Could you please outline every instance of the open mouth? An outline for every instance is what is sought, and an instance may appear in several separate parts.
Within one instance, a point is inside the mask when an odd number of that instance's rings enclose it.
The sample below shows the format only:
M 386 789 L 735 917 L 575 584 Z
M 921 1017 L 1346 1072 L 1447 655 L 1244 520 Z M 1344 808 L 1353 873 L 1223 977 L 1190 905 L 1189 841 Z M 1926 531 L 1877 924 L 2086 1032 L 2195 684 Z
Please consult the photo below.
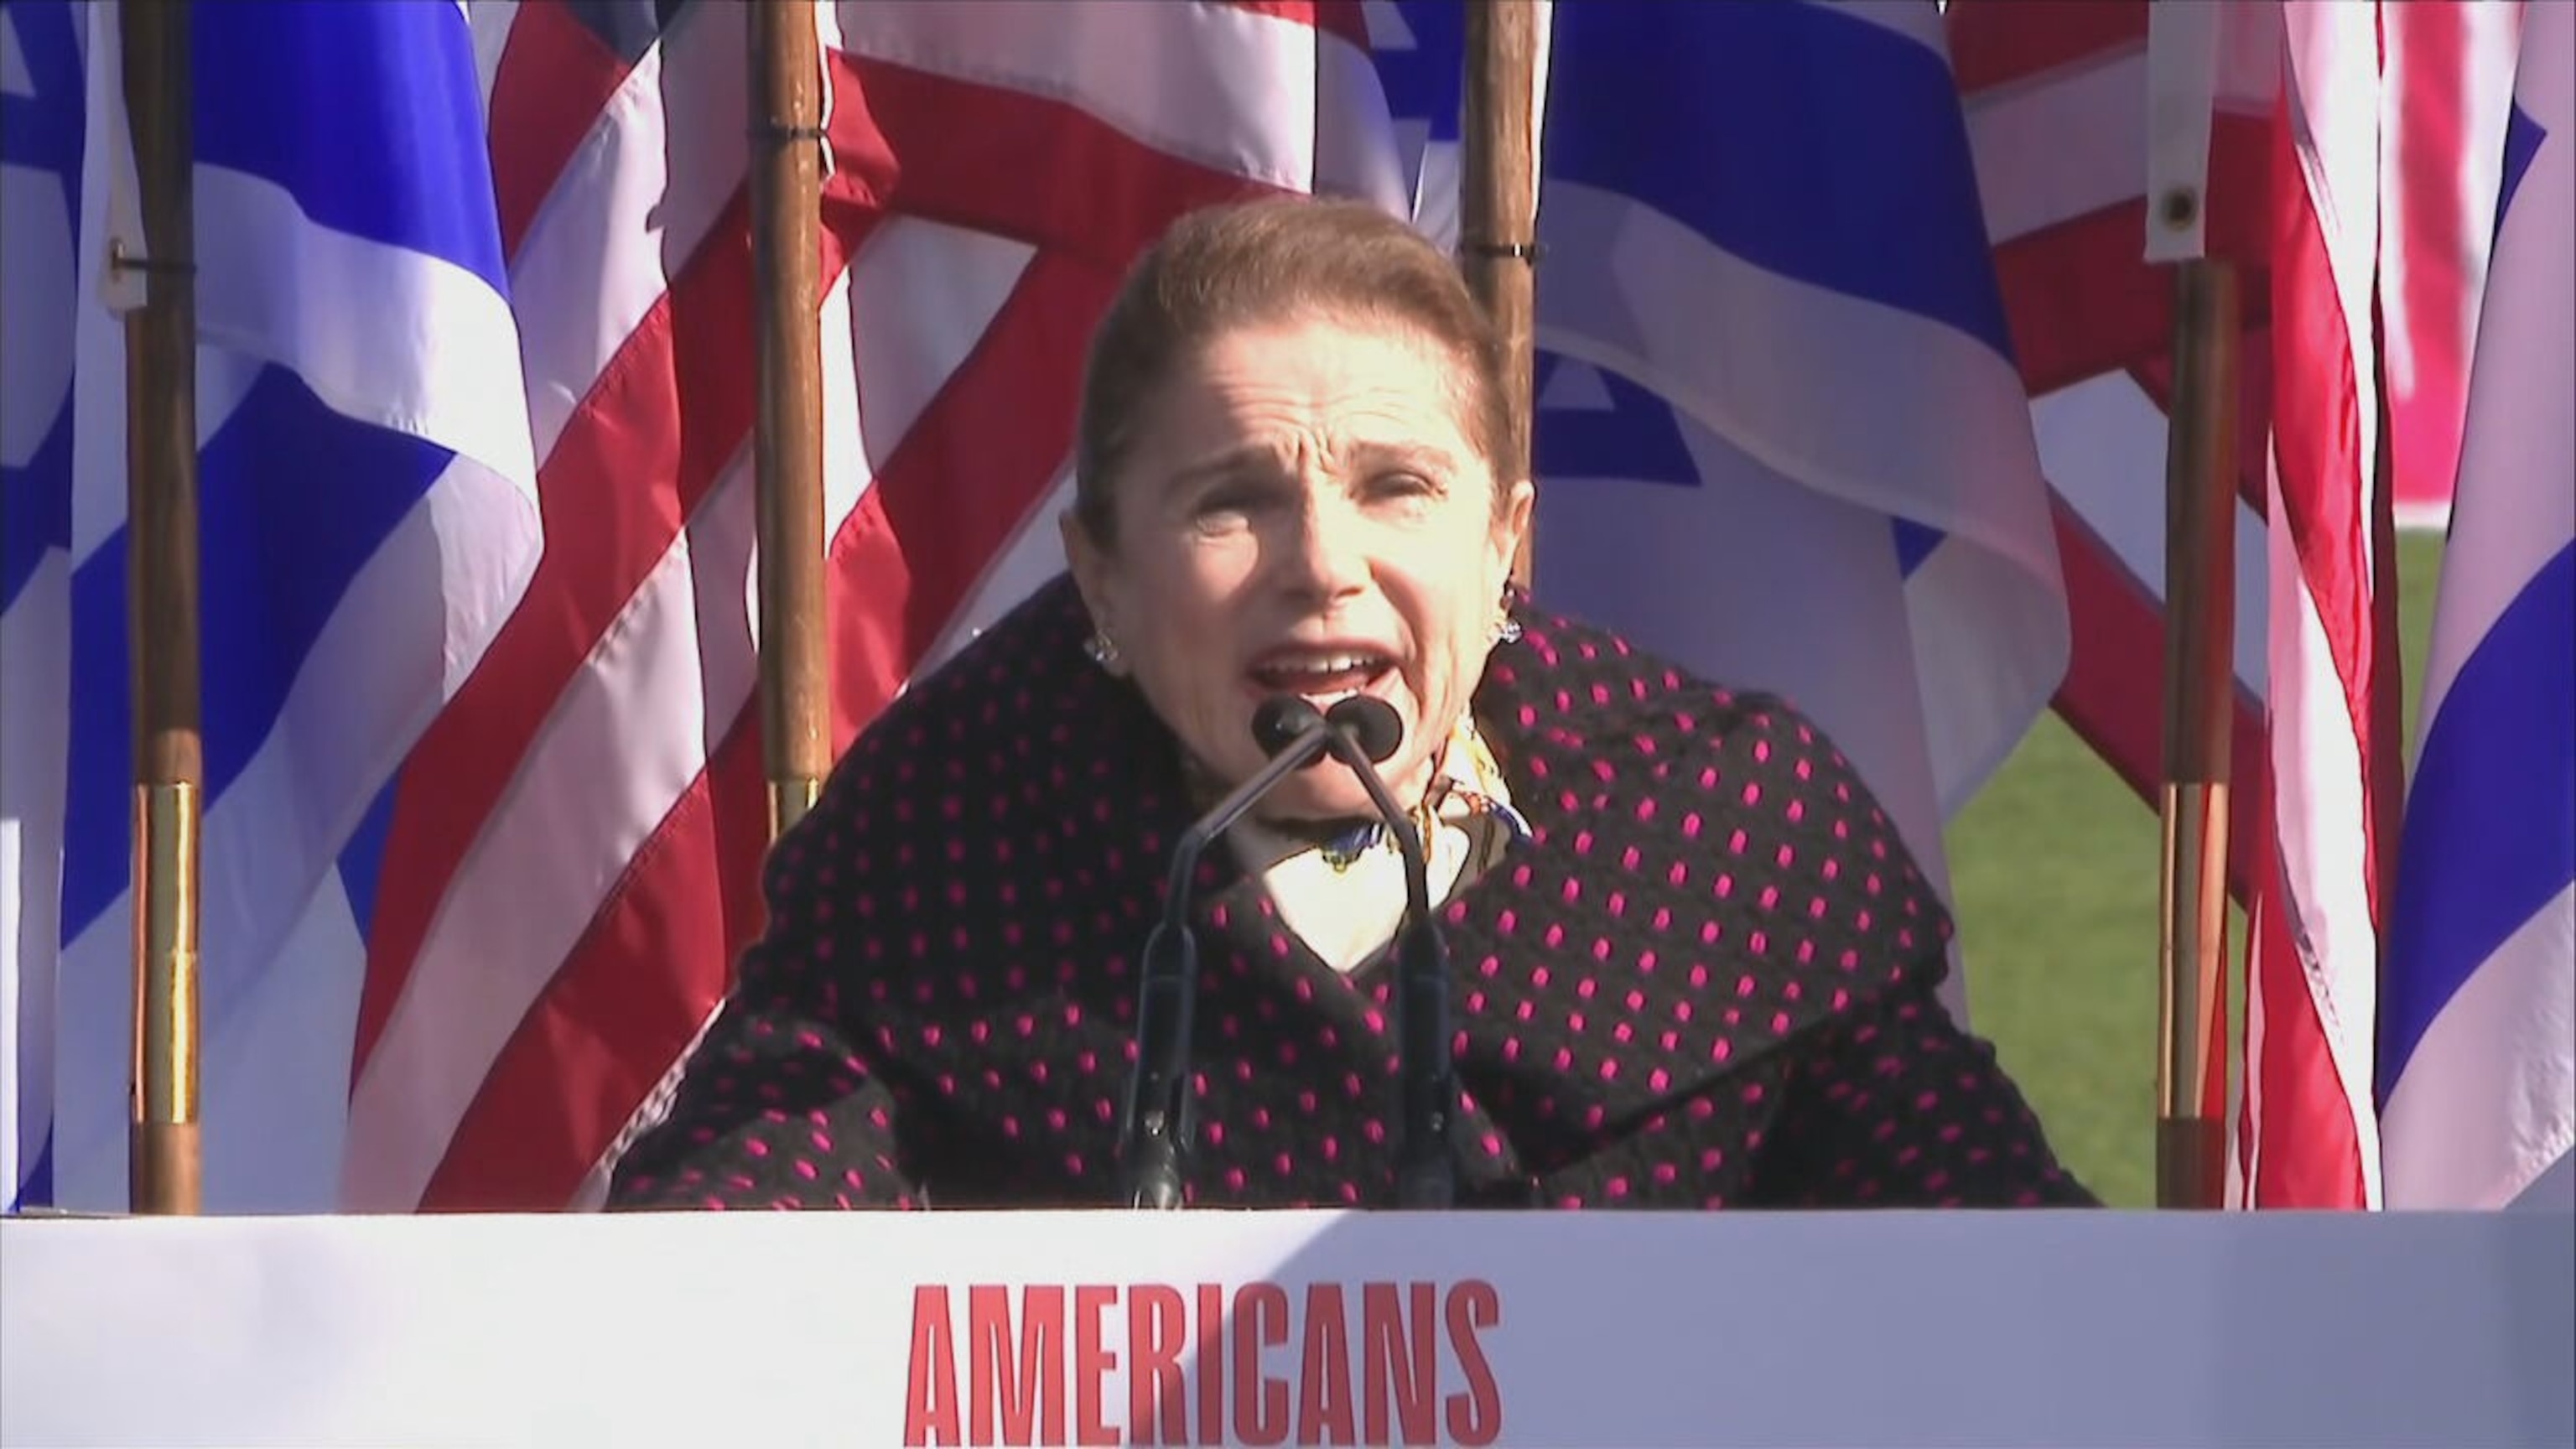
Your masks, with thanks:
M 1246 673 L 1262 693 L 1293 693 L 1321 703 L 1365 690 L 1392 671 L 1394 662 L 1390 656 L 1365 650 L 1331 649 L 1327 650 L 1279 650 L 1263 655 Z

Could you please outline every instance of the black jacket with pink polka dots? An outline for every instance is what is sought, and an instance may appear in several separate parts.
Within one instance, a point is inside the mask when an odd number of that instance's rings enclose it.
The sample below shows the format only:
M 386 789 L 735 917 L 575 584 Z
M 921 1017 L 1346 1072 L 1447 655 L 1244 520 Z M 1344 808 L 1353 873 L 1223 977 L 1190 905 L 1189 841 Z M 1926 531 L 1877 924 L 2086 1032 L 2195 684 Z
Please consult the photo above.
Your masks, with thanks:
M 1932 994 L 1945 968 L 1946 916 L 1876 804 L 1820 732 L 1777 699 L 1726 694 L 1589 628 L 1523 610 L 1524 637 L 1496 650 L 1475 708 L 1533 834 L 1446 904 L 1460 1101 L 1455 1142 L 1462 1206 L 2027 1205 L 2089 1203 L 1986 1045 L 1958 1030 Z M 666 1117 L 622 1158 L 611 1189 L 615 1207 L 1077 1206 L 1112 1203 L 1141 946 L 1160 909 L 1167 852 L 1195 813 L 1172 740 L 1132 688 L 1086 661 L 1079 599 L 1058 579 L 890 709 L 845 756 L 817 806 L 774 850 L 765 879 L 771 921 L 681 1080 Z M 1308 951 L 1225 850 L 1201 859 L 1194 915 L 1202 953 L 1189 1199 L 1221 1207 L 1391 1203 L 1394 1049 L 1384 964 L 1342 975 Z

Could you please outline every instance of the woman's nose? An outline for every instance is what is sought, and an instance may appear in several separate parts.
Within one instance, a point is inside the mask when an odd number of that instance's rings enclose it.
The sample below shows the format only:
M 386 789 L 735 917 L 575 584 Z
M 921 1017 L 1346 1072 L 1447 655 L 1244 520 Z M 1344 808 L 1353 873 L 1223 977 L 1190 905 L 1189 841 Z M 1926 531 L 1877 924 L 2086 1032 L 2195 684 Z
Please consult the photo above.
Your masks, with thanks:
M 1370 573 L 1364 521 L 1351 509 L 1331 499 L 1311 501 L 1302 512 L 1301 526 L 1290 543 L 1290 574 L 1297 583 L 1324 598 L 1340 597 L 1361 588 Z

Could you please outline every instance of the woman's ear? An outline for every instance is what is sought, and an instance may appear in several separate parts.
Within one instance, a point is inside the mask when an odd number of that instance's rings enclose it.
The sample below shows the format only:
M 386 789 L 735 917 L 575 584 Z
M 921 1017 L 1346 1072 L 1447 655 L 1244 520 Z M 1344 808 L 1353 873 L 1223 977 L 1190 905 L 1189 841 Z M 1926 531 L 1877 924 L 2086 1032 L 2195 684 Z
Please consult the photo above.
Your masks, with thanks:
M 1534 506 L 1535 487 L 1529 479 L 1522 479 L 1510 485 L 1496 513 L 1493 535 L 1496 569 L 1507 575 L 1526 537 Z
M 1059 515 L 1059 532 L 1074 582 L 1095 627 L 1105 631 L 1112 630 L 1112 622 L 1105 614 L 1107 598 L 1106 583 L 1107 567 L 1099 546 L 1074 509 L 1068 508 Z

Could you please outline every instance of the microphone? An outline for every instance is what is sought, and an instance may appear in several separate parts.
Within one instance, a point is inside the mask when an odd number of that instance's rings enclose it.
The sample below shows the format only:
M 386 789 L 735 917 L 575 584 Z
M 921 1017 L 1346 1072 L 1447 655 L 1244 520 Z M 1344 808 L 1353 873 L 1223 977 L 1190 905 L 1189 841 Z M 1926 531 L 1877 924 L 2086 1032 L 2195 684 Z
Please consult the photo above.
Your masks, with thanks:
M 1381 763 L 1392 755 L 1401 742 L 1403 734 L 1402 723 L 1394 708 L 1374 696 L 1353 695 L 1336 702 L 1325 714 L 1325 718 L 1355 745 L 1371 764 Z M 1364 787 L 1374 771 L 1362 775 Z
M 1324 717 L 1302 696 L 1283 694 L 1269 697 L 1256 708 L 1251 724 L 1254 739 L 1266 755 L 1274 759 L 1293 746 Z M 1306 756 L 1300 768 L 1309 767 L 1322 759 L 1320 752 Z
M 1412 819 L 1398 806 L 1374 765 L 1392 754 L 1402 738 L 1402 722 L 1392 707 L 1372 696 L 1354 695 L 1337 702 L 1326 712 L 1332 754 L 1356 775 L 1396 840 L 1405 866 L 1407 907 L 1396 938 L 1393 991 L 1399 1049 L 1397 1198 L 1399 1208 L 1445 1209 L 1455 1205 L 1455 1166 L 1449 1149 L 1451 1108 L 1456 1096 L 1451 1037 L 1446 946 L 1430 907 L 1425 845 Z
M 1317 763 L 1338 734 L 1308 700 L 1289 694 L 1264 699 L 1255 711 L 1252 733 L 1270 757 L 1268 763 L 1183 832 L 1172 855 L 1162 916 L 1147 941 L 1143 954 L 1135 1035 L 1137 1058 L 1126 1092 L 1119 1152 L 1123 1187 L 1131 1207 L 1169 1210 L 1181 1207 L 1186 1154 L 1194 1132 L 1194 1098 L 1187 1075 L 1198 984 L 1197 944 L 1187 916 L 1197 861 L 1205 848 L 1289 774 Z

